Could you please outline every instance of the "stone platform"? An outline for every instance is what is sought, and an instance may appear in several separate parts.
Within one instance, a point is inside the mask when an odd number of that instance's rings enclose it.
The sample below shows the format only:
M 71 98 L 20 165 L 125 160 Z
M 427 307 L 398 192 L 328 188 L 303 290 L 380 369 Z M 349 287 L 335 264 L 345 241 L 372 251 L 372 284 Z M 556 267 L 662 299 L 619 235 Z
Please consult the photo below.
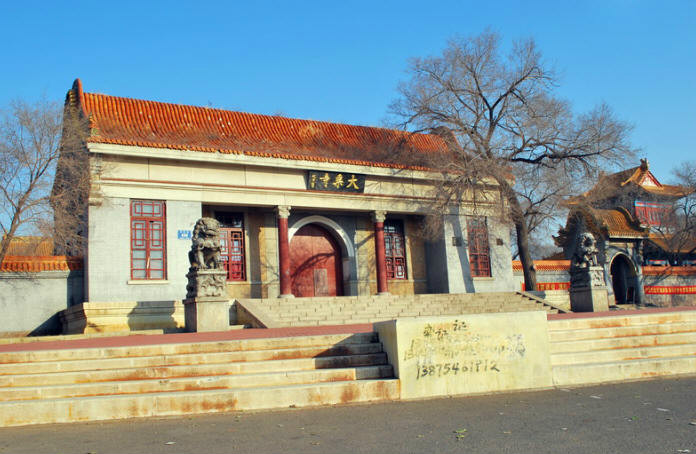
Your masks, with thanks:
M 0 426 L 113 419 L 348 403 L 477 392 L 494 392 L 523 387 L 574 386 L 679 374 L 696 374 L 696 310 L 648 310 L 576 314 L 523 313 L 460 315 L 446 327 L 436 327 L 431 319 L 407 318 L 407 324 L 431 324 L 434 330 L 427 335 L 450 337 L 439 329 L 450 328 L 459 334 L 462 321 L 474 336 L 489 335 L 491 342 L 479 346 L 491 357 L 486 364 L 458 357 L 463 342 L 475 353 L 481 349 L 466 335 L 454 338 L 456 350 L 442 350 L 456 360 L 457 375 L 466 380 L 477 367 L 496 375 L 505 368 L 527 367 L 523 361 L 514 365 L 508 353 L 530 359 L 531 382 L 485 381 L 485 389 L 456 382 L 429 387 L 426 394 L 407 392 L 401 379 L 394 376 L 393 366 L 403 359 L 386 333 L 379 337 L 373 324 L 255 329 L 217 332 L 101 337 L 0 345 Z M 524 341 L 511 350 L 498 341 L 497 334 L 520 335 L 504 341 Z M 420 380 L 416 370 L 405 363 L 403 370 Z M 431 360 L 428 348 L 413 358 Z M 518 325 L 527 317 L 534 317 L 534 324 Z M 532 340 L 543 340 L 548 336 L 548 348 Z M 509 326 L 508 333 L 496 330 L 496 326 Z M 414 331 L 425 336 L 425 328 Z M 427 380 L 432 371 L 428 363 Z
M 453 315 L 467 313 L 482 313 L 545 310 L 550 313 L 564 312 L 565 309 L 529 293 L 519 292 L 497 292 L 472 294 L 428 294 L 397 296 L 350 296 L 282 299 L 245 299 L 223 303 L 229 316 L 229 330 L 242 325 L 261 328 L 371 323 L 401 317 Z M 185 328 L 185 305 L 180 301 L 160 301 L 134 302 L 86 302 L 60 312 L 63 334 L 110 333 L 155 329 L 160 329 L 167 333 L 182 332 Z M 212 331 L 223 330 L 226 322 L 218 322 Z

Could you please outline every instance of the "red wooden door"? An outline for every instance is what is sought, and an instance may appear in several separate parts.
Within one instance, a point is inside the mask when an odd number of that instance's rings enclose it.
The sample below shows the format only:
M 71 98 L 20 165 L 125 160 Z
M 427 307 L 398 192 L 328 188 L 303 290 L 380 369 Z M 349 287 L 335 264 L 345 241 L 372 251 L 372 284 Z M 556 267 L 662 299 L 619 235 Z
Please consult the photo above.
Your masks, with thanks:
M 324 229 L 314 224 L 308 224 L 299 229 L 292 238 L 290 245 L 290 269 L 293 295 L 299 297 L 332 296 L 342 295 L 342 267 L 340 250 L 334 238 Z

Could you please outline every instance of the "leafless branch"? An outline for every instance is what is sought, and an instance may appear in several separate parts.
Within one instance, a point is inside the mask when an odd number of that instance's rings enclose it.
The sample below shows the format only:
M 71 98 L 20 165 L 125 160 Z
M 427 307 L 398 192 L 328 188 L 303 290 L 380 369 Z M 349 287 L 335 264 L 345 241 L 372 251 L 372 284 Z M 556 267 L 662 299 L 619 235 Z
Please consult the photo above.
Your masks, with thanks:
M 455 138 L 447 141 L 449 148 L 446 152 L 429 156 L 429 167 L 440 170 L 447 183 L 437 186 L 440 201 L 433 208 L 444 209 L 447 205 L 483 193 L 481 183 L 493 180 L 497 183 L 507 215 L 515 227 L 527 288 L 535 288 L 536 284 L 529 251 L 529 233 L 559 214 L 561 200 L 597 174 L 597 168 L 614 166 L 631 158 L 635 152 L 629 143 L 630 126 L 618 120 L 609 107 L 603 104 L 585 114 L 575 116 L 569 104 L 553 93 L 557 83 L 554 71 L 545 64 L 533 40 L 529 39 L 514 43 L 508 56 L 502 54 L 499 37 L 495 33 L 485 32 L 477 36 L 451 40 L 440 56 L 412 59 L 410 66 L 410 79 L 399 86 L 399 98 L 389 106 L 394 124 L 409 130 L 430 131 Z M 414 154 L 405 152 L 404 159 Z

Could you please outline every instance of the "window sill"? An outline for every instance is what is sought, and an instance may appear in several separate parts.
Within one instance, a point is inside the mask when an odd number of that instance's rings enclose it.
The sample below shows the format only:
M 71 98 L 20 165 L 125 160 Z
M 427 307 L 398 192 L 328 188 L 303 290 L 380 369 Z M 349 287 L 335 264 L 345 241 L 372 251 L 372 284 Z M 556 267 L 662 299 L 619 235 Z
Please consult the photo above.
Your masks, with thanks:
M 129 285 L 165 285 L 170 283 L 169 280 L 128 280 L 127 283 Z
M 471 278 L 475 281 L 491 281 L 495 280 L 494 277 L 490 276 L 485 276 L 487 277 L 473 277 Z

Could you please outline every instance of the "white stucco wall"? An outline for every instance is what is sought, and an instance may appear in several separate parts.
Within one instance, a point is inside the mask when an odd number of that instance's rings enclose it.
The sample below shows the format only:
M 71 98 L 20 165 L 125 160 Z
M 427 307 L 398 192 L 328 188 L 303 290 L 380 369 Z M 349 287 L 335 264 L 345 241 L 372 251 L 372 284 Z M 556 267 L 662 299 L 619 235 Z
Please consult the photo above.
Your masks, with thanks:
M 469 264 L 467 233 L 467 216 L 455 215 L 446 215 L 443 224 L 443 237 L 441 241 L 431 243 L 428 254 L 429 266 L 438 269 L 443 269 L 443 264 L 438 261 L 438 255 L 444 258 L 446 270 L 446 286 L 442 279 L 433 280 L 433 290 L 437 292 L 462 293 L 510 291 L 515 290 L 513 279 L 509 231 L 506 225 L 492 216 L 487 219 L 491 265 L 491 277 L 472 277 Z M 453 238 L 461 238 L 461 242 L 456 246 Z
M 194 224 L 201 216 L 201 202 L 166 200 L 166 265 L 167 279 L 162 281 L 134 281 L 130 279 L 130 199 L 105 197 L 100 206 L 89 206 L 89 234 L 86 267 L 86 299 L 91 302 L 110 301 L 155 301 L 180 300 L 184 298 L 186 293 L 186 274 L 189 268 L 188 253 L 190 246 L 190 239 L 179 239 L 177 234 L 178 230 L 192 230 Z
M 474 288 L 474 292 L 491 292 L 512 291 L 519 290 L 515 286 L 512 267 L 512 260 L 509 225 L 495 217 L 488 217 L 487 220 L 490 252 L 491 264 L 491 278 L 473 278 Z
M 6 272 L 0 273 L 0 310 L 3 322 L 0 334 L 8 335 L 43 334 L 61 334 L 61 328 L 58 312 L 83 301 L 82 289 L 83 285 L 82 271 L 44 271 L 35 273 L 13 272 Z

